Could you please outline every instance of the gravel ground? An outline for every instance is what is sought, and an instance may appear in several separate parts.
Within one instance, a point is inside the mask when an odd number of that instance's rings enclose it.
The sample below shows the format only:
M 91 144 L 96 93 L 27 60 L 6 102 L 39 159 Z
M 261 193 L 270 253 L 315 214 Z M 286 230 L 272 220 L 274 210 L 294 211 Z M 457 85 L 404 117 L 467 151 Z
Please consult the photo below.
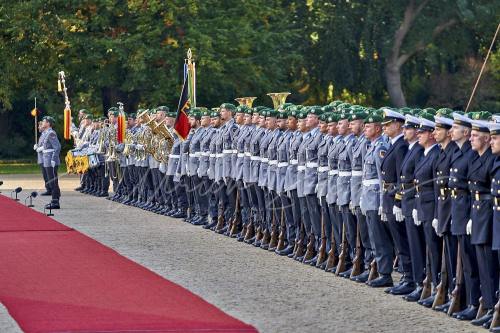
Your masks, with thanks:
M 380 289 L 373 289 L 256 248 L 180 221 L 102 199 L 66 191 L 61 201 L 63 209 L 55 212 L 55 219 L 83 233 L 116 250 L 121 254 L 197 294 L 226 312 L 255 327 L 261 332 L 403 332 L 487 332 L 483 329 L 478 329 L 466 322 L 460 322 L 444 315 L 403 300 L 399 297 L 387 295 Z M 0 332 L 18 332 L 18 329 L 4 309 L 0 306 Z M 23 177 L 3 177 L 11 184 L 35 188 L 40 185 L 34 176 Z M 61 181 L 63 190 L 76 187 L 77 178 L 68 178 Z M 42 200 L 36 199 L 36 209 L 42 210 Z

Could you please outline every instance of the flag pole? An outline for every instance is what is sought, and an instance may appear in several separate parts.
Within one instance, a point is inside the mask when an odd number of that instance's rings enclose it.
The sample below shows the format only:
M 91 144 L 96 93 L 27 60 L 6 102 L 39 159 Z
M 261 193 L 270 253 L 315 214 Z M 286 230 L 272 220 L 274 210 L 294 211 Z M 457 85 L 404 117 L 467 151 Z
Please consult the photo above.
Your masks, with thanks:
M 35 144 L 39 143 L 38 142 L 38 128 L 37 113 L 38 115 L 37 106 L 37 100 L 35 96 L 34 105 L 34 122 L 35 140 Z

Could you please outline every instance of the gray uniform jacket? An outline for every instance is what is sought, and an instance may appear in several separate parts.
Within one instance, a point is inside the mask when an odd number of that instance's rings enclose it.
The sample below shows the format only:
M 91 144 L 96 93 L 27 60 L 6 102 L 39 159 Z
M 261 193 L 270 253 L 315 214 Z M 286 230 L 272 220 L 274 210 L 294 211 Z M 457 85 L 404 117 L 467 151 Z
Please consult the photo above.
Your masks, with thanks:
M 328 164 L 329 168 L 328 175 L 328 183 L 327 188 L 326 201 L 329 205 L 336 204 L 337 200 L 337 190 L 338 168 L 338 156 L 340 149 L 343 144 L 343 136 L 337 135 L 332 141 L 328 149 Z
M 54 161 L 56 166 L 60 164 L 60 154 L 61 146 L 56 133 L 52 128 L 48 128 L 43 132 L 47 132 L 44 137 L 42 144 L 43 150 L 43 167 L 51 167 L 51 161 Z
M 200 127 L 195 130 L 192 138 L 189 144 L 189 154 L 187 166 L 187 176 L 193 176 L 197 175 L 197 173 L 201 157 L 201 145 L 204 134 L 206 134 L 206 128 Z
M 243 180 L 244 176 L 244 172 L 245 150 L 246 141 L 248 141 L 248 137 L 251 127 L 247 125 L 243 125 L 239 127 L 238 136 L 234 142 L 233 147 L 236 152 L 233 156 L 234 161 L 233 166 L 233 178 L 236 180 Z
M 37 145 L 39 146 L 37 147 L 43 147 L 43 142 L 45 139 L 46 134 L 48 133 L 47 131 L 43 131 L 39 136 Z M 39 164 L 43 164 L 43 151 L 39 151 L 41 152 L 37 152 L 37 163 Z
M 187 175 L 187 169 L 190 152 L 189 147 L 190 149 L 190 143 L 195 134 L 196 129 L 191 129 L 187 137 L 184 141 L 181 142 L 180 149 L 180 157 L 176 172 L 179 176 L 179 177 Z
M 175 134 L 174 138 L 174 142 L 172 146 L 171 153 L 169 154 L 169 158 L 167 167 L 166 171 L 166 175 L 174 176 L 174 180 L 178 181 L 179 180 L 175 179 L 176 172 L 180 157 L 180 149 L 181 141 Z
M 278 165 L 278 147 L 279 141 L 283 133 L 283 131 L 277 128 L 273 132 L 270 142 L 269 142 L 267 154 L 268 154 L 268 163 L 267 178 L 268 176 L 267 182 L 267 186 L 269 190 L 276 191 L 277 173 Z
M 250 158 L 250 173 L 248 182 L 257 184 L 259 180 L 260 162 L 261 158 L 260 157 L 260 144 L 262 140 L 266 133 L 266 129 L 261 127 L 257 127 L 253 132 L 249 145 L 251 157 Z
M 364 160 L 361 195 L 360 198 L 360 207 L 363 212 L 369 211 L 378 210 L 382 200 L 383 192 L 381 191 L 382 185 L 381 162 L 389 147 L 389 143 L 381 136 L 371 143 L 367 150 Z
M 310 133 L 310 137 L 307 142 L 306 151 L 306 165 L 304 183 L 304 195 L 316 194 L 316 187 L 318 179 L 318 148 L 320 143 L 323 139 L 323 134 L 319 130 L 319 128 L 314 128 Z
M 352 150 L 352 154 L 351 163 L 352 167 L 351 184 L 351 201 L 354 206 L 359 206 L 361 191 L 362 182 L 363 164 L 364 157 L 366 153 L 369 143 L 363 134 L 358 137 L 354 143 Z
M 275 191 L 281 194 L 286 191 L 285 186 L 285 182 L 287 174 L 289 164 L 290 148 L 290 139 L 295 133 L 287 129 L 281 136 L 278 142 L 277 149 L 277 161 L 276 182 L 276 186 Z
M 267 183 L 268 177 L 267 173 L 268 167 L 268 150 L 269 144 L 273 136 L 273 131 L 266 129 L 264 135 L 260 141 L 260 162 L 258 178 L 258 185 L 261 187 L 267 187 Z
M 232 173 L 233 157 L 236 153 L 233 147 L 233 143 L 238 133 L 239 127 L 234 121 L 234 119 L 230 119 L 225 123 L 221 129 L 222 133 L 221 137 L 223 145 L 222 156 L 222 178 L 228 178 L 232 177 Z
M 291 134 L 289 141 L 289 149 L 288 153 L 289 159 L 289 163 L 286 169 L 286 173 L 284 187 L 284 191 L 291 191 L 297 189 L 297 176 L 298 172 L 297 168 L 298 164 L 298 151 L 303 139 L 303 135 L 300 131 L 296 131 Z
M 304 190 L 304 184 L 306 165 L 306 150 L 308 141 L 310 138 L 310 131 L 302 134 L 302 140 L 297 151 L 297 162 L 298 160 L 297 169 L 297 193 L 298 197 L 305 197 Z
M 216 138 L 218 137 L 219 133 L 219 129 L 217 128 L 213 128 L 212 131 L 213 131 L 210 142 L 209 147 L 209 169 L 207 170 L 207 174 L 210 180 L 215 180 L 215 171 L 217 163 L 217 143 Z
M 330 135 L 323 135 L 323 138 L 318 147 L 318 168 L 317 193 L 318 198 L 324 197 L 327 195 L 328 185 L 328 173 L 329 169 L 328 160 L 328 153 L 331 146 L 334 138 Z
M 212 127 L 205 127 L 202 135 L 200 135 L 200 156 L 198 160 L 198 165 L 197 174 L 199 178 L 203 177 L 208 176 L 208 170 L 210 166 L 210 146 L 211 140 L 216 130 Z
M 350 185 L 352 166 L 351 161 L 352 147 L 356 140 L 353 134 L 349 134 L 344 138 L 342 143 L 340 144 L 338 158 L 338 167 L 337 190 L 337 205 L 339 206 L 346 205 L 350 203 L 351 196 Z
M 224 166 L 223 159 L 224 156 L 223 151 L 223 147 L 224 143 L 223 138 L 226 128 L 225 127 L 227 123 L 218 128 L 217 134 L 214 141 L 215 141 L 215 156 L 216 160 L 215 161 L 214 176 L 214 180 L 218 182 L 219 181 L 223 180 L 223 164 Z M 226 157 L 230 158 L 230 154 Z
M 244 149 L 243 170 L 243 174 L 242 179 L 245 183 L 249 183 L 251 178 L 252 166 L 251 167 L 252 160 L 251 162 L 252 152 L 252 139 L 254 134 L 256 130 L 257 129 L 255 125 L 248 125 L 248 131 L 245 137 L 244 144 Z

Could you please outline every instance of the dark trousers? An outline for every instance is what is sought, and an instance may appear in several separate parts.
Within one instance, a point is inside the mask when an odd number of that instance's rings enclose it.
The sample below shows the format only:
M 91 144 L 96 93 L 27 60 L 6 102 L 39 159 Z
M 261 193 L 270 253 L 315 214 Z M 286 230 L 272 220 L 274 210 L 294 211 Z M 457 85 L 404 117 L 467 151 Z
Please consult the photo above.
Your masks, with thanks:
M 49 185 L 49 192 L 51 193 L 52 197 L 52 201 L 56 202 L 59 201 L 60 195 L 60 189 L 58 183 L 58 177 L 57 172 L 58 166 L 54 166 L 56 167 L 45 167 L 45 171 L 47 174 L 48 179 L 47 184 L 48 187 Z
M 480 283 L 480 287 L 483 304 L 486 309 L 492 309 L 496 303 L 495 298 L 496 291 L 498 290 L 498 277 L 499 279 L 498 265 L 497 252 L 492 250 L 491 245 L 483 244 L 475 245 L 478 267 Z
M 264 224 L 266 220 L 266 208 L 265 193 L 263 188 L 254 183 L 253 186 L 255 190 L 255 196 L 257 200 L 258 207 L 256 217 L 257 224 L 255 225 L 261 227 L 261 231 L 265 229 L 265 225 Z
M 458 235 L 458 241 L 460 245 L 460 252 L 462 264 L 463 274 L 466 294 L 466 305 L 472 305 L 477 306 L 479 303 L 479 299 L 481 295 L 477 261 L 475 249 L 471 242 L 469 235 Z
M 181 176 L 180 180 L 177 182 L 174 181 L 174 184 L 177 201 L 177 208 L 185 212 L 187 210 L 188 206 L 188 200 L 185 188 L 185 184 L 186 176 Z
M 321 237 L 321 210 L 316 194 L 307 194 L 306 197 L 306 201 L 309 214 L 310 223 L 312 228 L 312 231 L 315 237 L 316 241 L 316 248 L 319 248 L 319 241 Z
M 356 207 L 356 211 L 357 227 L 359 228 L 362 247 L 363 249 L 363 260 L 365 269 L 370 269 L 370 265 L 373 259 L 373 251 L 370 239 L 370 231 L 369 233 L 366 220 L 366 216 L 362 214 L 360 207 Z
M 175 209 L 177 206 L 177 198 L 175 190 L 175 185 L 173 180 L 174 176 L 172 175 L 166 175 L 165 191 L 166 197 L 166 205 L 172 209 Z
M 290 238 L 289 239 L 290 244 L 294 244 L 296 240 L 298 240 L 300 229 L 300 223 L 301 215 L 299 199 L 297 195 L 297 189 L 292 190 L 288 191 L 290 202 L 291 209 L 292 213 L 292 219 L 290 220 L 287 219 L 287 230 L 289 237 L 294 237 L 290 242 Z
M 349 254 L 351 259 L 353 259 L 355 255 L 356 242 L 357 226 L 356 218 L 352 213 L 348 205 L 344 205 L 340 207 L 342 215 L 342 220 L 343 224 L 346 229 L 346 234 L 349 247 Z
M 413 277 L 408 239 L 406 232 L 406 227 L 404 221 L 400 222 L 397 222 L 395 216 L 392 214 L 387 214 L 387 222 L 392 234 L 394 243 L 399 259 L 399 264 L 405 277 L 405 281 L 413 281 Z
M 324 227 L 324 231 L 326 239 L 326 249 L 327 253 L 329 251 L 331 247 L 332 225 L 332 220 L 327 202 L 326 201 L 326 196 L 322 196 L 319 201 L 321 208 L 321 218 L 323 223 L 322 230 Z
M 457 237 L 448 232 L 443 235 L 444 243 L 446 247 L 445 255 L 447 271 L 448 283 L 448 291 L 451 295 L 452 290 L 453 292 L 456 276 L 457 249 L 458 240 Z
M 248 193 L 248 191 L 243 182 L 241 179 L 236 181 L 237 190 L 239 195 L 239 208 L 241 217 L 242 225 L 246 226 L 249 224 L 250 218 L 250 199 Z
M 413 277 L 414 282 L 420 285 L 422 284 L 425 277 L 426 252 L 424 231 L 422 225 L 416 227 L 412 216 L 405 216 L 405 224 L 408 241 L 409 248 L 410 252 L 412 269 Z
M 342 216 L 339 209 L 337 205 L 333 204 L 329 204 L 328 207 L 330 219 L 332 225 L 334 238 L 335 240 L 335 255 L 337 256 L 339 255 L 341 250 L 342 234 L 342 229 L 343 225 L 342 220 Z
M 284 210 L 286 229 L 286 237 L 289 245 L 293 245 L 295 243 L 296 233 L 294 217 L 294 209 L 292 199 L 284 191 L 280 196 L 282 206 Z
M 387 222 L 382 222 L 377 210 L 368 210 L 366 213 L 366 220 L 368 228 L 371 229 L 371 233 L 373 236 L 371 240 L 374 245 L 374 255 L 376 260 L 378 272 L 383 275 L 391 275 L 393 268 L 393 264 L 394 250 L 390 233 L 389 227 L 387 226 Z
M 308 238 L 311 234 L 311 225 L 309 213 L 307 203 L 305 195 L 304 197 L 298 197 L 301 211 L 301 224 L 303 224 L 305 232 L 305 234 Z M 300 227 L 299 225 L 299 229 L 300 231 Z
M 199 213 L 201 216 L 206 217 L 208 214 L 209 207 L 210 183 L 207 175 L 200 178 L 198 177 L 197 176 L 196 183 L 197 181 L 195 188 L 196 196 L 198 197 Z
M 441 270 L 442 250 L 442 241 L 436 234 L 431 221 L 422 221 L 422 225 L 423 227 L 426 245 L 429 250 L 429 255 L 426 260 L 429 260 L 431 271 L 432 280 L 435 286 L 437 286 L 439 282 L 439 274 Z
M 213 180 L 208 178 L 209 177 L 203 177 L 204 183 L 205 183 L 204 187 L 206 187 L 208 192 L 208 213 L 212 220 L 212 221 L 216 221 L 218 216 L 218 212 L 219 192 L 219 188 L 218 183 Z

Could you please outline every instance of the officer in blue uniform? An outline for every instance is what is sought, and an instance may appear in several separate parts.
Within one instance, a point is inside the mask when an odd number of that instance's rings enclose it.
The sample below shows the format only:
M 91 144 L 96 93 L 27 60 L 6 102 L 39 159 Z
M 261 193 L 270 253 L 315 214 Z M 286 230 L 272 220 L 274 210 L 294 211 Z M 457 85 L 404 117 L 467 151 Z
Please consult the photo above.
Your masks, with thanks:
M 490 172 L 493 168 L 495 157 L 491 152 L 490 143 L 490 137 L 487 119 L 492 116 L 487 112 L 478 112 L 473 115 L 471 138 L 471 144 L 472 148 L 477 154 L 473 159 L 469 161 L 468 170 L 468 178 L 472 201 L 471 218 L 468 222 L 466 228 L 466 233 L 471 235 L 471 244 L 475 247 L 478 265 L 479 276 L 482 301 L 482 307 L 485 312 L 482 316 L 471 321 L 472 324 L 478 326 L 486 325 L 492 320 L 494 309 L 496 292 L 498 289 L 498 261 L 496 251 L 492 251 L 493 209 L 491 193 L 491 189 L 492 177 Z
M 475 250 L 471 243 L 471 236 L 466 234 L 466 225 L 470 218 L 471 206 L 471 196 L 468 190 L 468 162 L 474 158 L 476 153 L 471 149 L 470 138 L 472 125 L 471 120 L 468 116 L 455 112 L 453 115 L 454 121 L 452 127 L 451 137 L 458 147 L 450 161 L 450 168 L 449 187 L 451 191 L 451 225 L 450 230 L 452 234 L 458 238 L 464 281 L 465 309 L 452 314 L 454 318 L 461 320 L 472 320 L 476 317 L 478 310 L 480 294 L 480 286 L 477 261 Z
M 418 132 L 419 143 L 424 149 L 423 155 L 416 165 L 414 173 L 415 183 L 415 207 L 413 211 L 413 220 L 416 226 L 422 225 L 424 232 L 427 253 L 426 260 L 429 264 L 433 287 L 436 287 L 439 282 L 439 274 L 441 267 L 441 263 L 442 243 L 432 227 L 438 194 L 434 185 L 434 174 L 435 164 L 439 154 L 439 147 L 436 143 L 433 133 L 435 126 L 433 114 L 424 111 L 419 114 L 420 118 L 420 126 Z M 419 300 L 418 303 L 427 307 L 431 307 L 434 301 L 435 293 L 424 299 Z
M 400 205 L 401 205 L 399 198 L 395 198 L 396 193 L 400 187 L 399 183 L 402 163 L 408 149 L 408 143 L 403 139 L 402 126 L 405 121 L 404 115 L 389 108 L 384 108 L 384 132 L 388 137 L 391 145 L 387 153 L 382 161 L 381 167 L 383 179 L 383 194 L 382 211 L 387 219 L 399 260 L 400 269 L 403 274 L 400 283 L 386 291 L 395 295 L 405 295 L 411 293 L 416 287 L 413 278 L 410 253 L 404 220 Z
M 422 225 L 415 225 L 413 218 L 413 209 L 415 209 L 415 195 L 414 174 L 415 168 L 423 155 L 424 149 L 418 142 L 417 132 L 420 124 L 419 119 L 411 114 L 406 114 L 404 128 L 403 132 L 405 141 L 408 143 L 408 150 L 402 162 L 400 175 L 399 194 L 401 198 L 401 210 L 404 217 L 410 252 L 413 276 L 413 279 L 416 285 L 416 289 L 410 294 L 403 296 L 404 299 L 411 302 L 419 301 L 423 287 L 423 281 L 425 277 L 425 257 L 426 252 L 425 245 L 425 239 Z

